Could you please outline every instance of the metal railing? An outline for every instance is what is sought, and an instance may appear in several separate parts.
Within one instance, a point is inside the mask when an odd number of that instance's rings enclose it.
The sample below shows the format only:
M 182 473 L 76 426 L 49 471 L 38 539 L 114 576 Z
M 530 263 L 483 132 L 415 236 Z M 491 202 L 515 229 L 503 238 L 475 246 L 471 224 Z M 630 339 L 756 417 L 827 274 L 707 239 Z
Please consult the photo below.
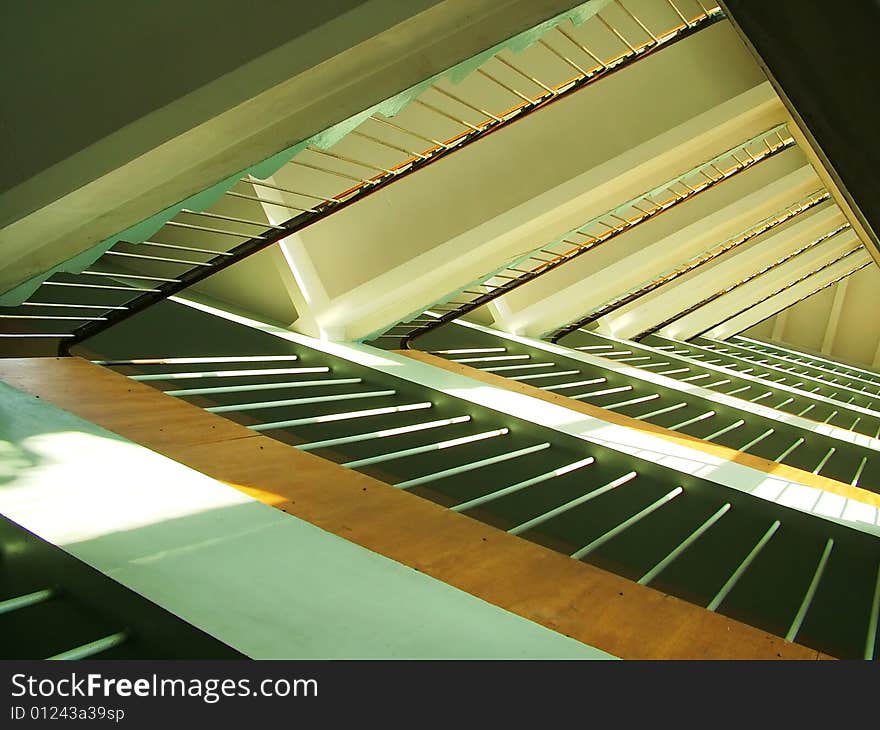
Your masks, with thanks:
M 669 468 L 652 460 L 566 434 L 308 346 L 301 338 L 295 343 L 224 320 L 219 349 L 216 326 L 200 320 L 204 313 L 153 310 L 149 321 L 133 320 L 126 324 L 125 338 L 106 338 L 117 349 L 135 341 L 139 350 L 161 352 L 163 357 L 126 358 L 117 350 L 97 361 L 143 383 L 302 450 L 378 479 L 513 534 L 707 607 L 740 618 L 752 592 L 739 588 L 758 572 L 772 582 L 773 601 L 748 613 L 748 623 L 843 657 L 874 657 L 877 621 L 869 616 L 875 591 L 880 549 L 874 536 Z M 582 374 L 567 382 L 557 364 L 538 362 L 526 354 L 489 341 L 447 346 L 435 352 L 464 365 L 534 383 L 547 376 L 558 392 L 617 406 L 636 405 L 627 388 Z M 161 316 L 187 319 L 185 343 L 157 324 Z M 685 432 L 704 420 L 669 412 L 673 427 Z M 839 620 L 859 628 L 843 642 L 835 634 Z M 844 573 L 853 589 L 843 596 L 834 586 Z M 775 619 L 777 597 L 785 596 L 784 621 Z M 214 354 L 191 356 L 208 345 Z
M 803 382 L 793 382 L 757 367 L 735 370 L 722 360 L 705 361 L 685 343 L 648 345 L 613 339 L 584 330 L 570 335 L 562 345 L 573 351 L 570 356 L 542 350 L 537 341 L 535 347 L 483 331 L 472 343 L 499 350 L 498 354 L 457 356 L 445 349 L 431 351 L 453 361 L 558 395 L 703 440 L 880 493 L 880 442 L 871 440 L 880 437 L 880 412 L 806 391 Z M 467 341 L 471 328 L 453 325 L 432 335 L 431 343 L 440 342 L 453 346 Z
M 317 175 L 310 183 L 339 191 L 328 195 L 315 189 L 284 187 L 250 177 L 241 180 L 245 187 L 224 192 L 224 197 L 252 201 L 294 214 L 279 225 L 218 212 L 185 209 L 152 237 L 191 231 L 218 237 L 216 248 L 151 240 L 136 244 L 120 241 L 98 259 L 97 264 L 78 274 L 54 274 L 21 306 L 1 308 L 4 330 L 0 337 L 15 340 L 58 339 L 61 354 L 66 354 L 71 346 L 99 333 L 335 213 L 353 203 L 498 130 L 703 29 L 724 18 L 719 7 L 703 8 L 698 17 L 688 18 L 670 2 L 671 25 L 661 33 L 652 32 L 619 0 L 614 3 L 646 34 L 644 39 L 633 43 L 601 15 L 594 16 L 604 29 L 625 47 L 610 58 L 601 59 L 572 31 L 560 25 L 546 32 L 537 45 L 575 73 L 558 84 L 546 83 L 501 52 L 474 72 L 516 101 L 514 105 L 492 112 L 479 100 L 470 100 L 435 83 L 412 103 L 462 129 L 447 140 L 374 114 L 349 134 L 400 156 L 395 163 L 382 165 L 332 150 L 311 146 L 288 163 L 291 167 Z M 516 82 L 502 80 L 501 66 L 528 87 L 524 92 Z M 410 144 L 383 139 L 383 130 L 410 139 Z M 480 120 L 469 122 L 455 108 L 478 114 Z M 237 240 L 234 246 L 221 245 L 224 239 Z M 428 92 L 443 98 L 430 101 Z M 451 102 L 453 110 L 440 105 Z
M 722 343 L 726 346 L 758 354 L 790 364 L 808 368 L 820 377 L 848 381 L 854 384 L 871 386 L 875 390 L 880 387 L 880 375 L 876 372 L 830 360 L 821 356 L 788 348 L 774 343 L 766 343 L 743 336 L 738 335 Z M 714 344 L 721 345 L 718 341 L 709 341 Z
M 705 297 L 694 304 L 667 318 L 655 325 L 631 337 L 635 342 L 646 336 L 658 332 L 668 326 L 747 284 L 773 271 L 779 267 L 815 248 L 826 241 L 851 228 L 850 223 L 844 223 L 825 233 L 749 275 Z
M 815 397 L 829 404 L 842 407 L 841 416 L 845 416 L 849 409 L 856 415 L 861 411 L 864 415 L 880 415 L 880 399 L 876 388 L 865 386 L 858 388 L 841 380 L 833 382 L 820 379 L 806 370 L 775 364 L 768 358 L 759 359 L 748 354 L 739 354 L 726 347 L 701 340 L 684 342 L 655 335 L 651 335 L 637 343 L 663 352 L 665 356 L 681 356 L 707 365 L 761 378 L 784 389 L 795 389 L 809 397 Z M 873 428 L 859 431 L 874 436 L 877 429 Z M 825 418 L 827 411 L 820 417 L 818 410 L 811 417 Z
M 754 302 L 744 307 L 739 308 L 728 314 L 722 319 L 708 327 L 704 328 L 693 336 L 698 337 L 726 323 L 802 283 L 807 281 L 853 255 L 865 250 L 863 244 L 859 243 L 859 245 L 828 261 L 783 286 L 778 288 Z M 832 281 L 813 290 L 786 307 L 791 306 L 806 299 L 866 267 L 871 262 L 867 262 L 854 268 Z M 774 315 L 779 312 L 774 312 L 767 317 Z M 758 323 L 753 323 L 747 326 L 752 326 Z
M 726 343 L 745 348 L 750 347 L 754 350 L 779 359 L 792 359 L 797 364 L 804 365 L 837 376 L 842 375 L 871 384 L 880 385 L 880 374 L 875 370 L 869 370 L 853 365 L 840 362 L 814 353 L 791 349 L 779 343 L 772 343 L 753 339 L 743 335 L 735 335 Z
M 658 276 L 652 278 L 630 291 L 617 296 L 570 323 L 551 332 L 546 337 L 554 343 L 571 332 L 586 326 L 628 305 L 670 283 L 721 257 L 743 245 L 815 208 L 831 198 L 830 193 L 823 190 L 818 191 L 753 225 L 721 244 L 693 257 L 686 262 Z
M 393 325 L 378 337 L 400 339 L 404 347 L 410 347 L 415 339 L 436 328 L 461 317 L 591 251 L 642 224 L 680 205 L 794 146 L 796 142 L 783 125 L 779 125 L 728 150 L 637 196 L 572 230 L 559 241 L 543 245 L 514 259 L 496 271 L 486 274 L 429 309 L 440 316 L 433 318 L 422 318 Z

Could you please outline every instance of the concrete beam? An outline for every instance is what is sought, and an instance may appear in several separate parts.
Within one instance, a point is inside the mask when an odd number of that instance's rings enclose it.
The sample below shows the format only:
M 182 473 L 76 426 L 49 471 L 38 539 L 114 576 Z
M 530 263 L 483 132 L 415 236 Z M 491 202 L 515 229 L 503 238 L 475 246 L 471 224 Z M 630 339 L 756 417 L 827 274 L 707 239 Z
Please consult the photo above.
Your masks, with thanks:
M 848 279 L 844 279 L 835 289 L 833 302 L 827 321 L 820 351 L 824 354 L 829 354 L 832 350 L 845 300 L 848 283 Z

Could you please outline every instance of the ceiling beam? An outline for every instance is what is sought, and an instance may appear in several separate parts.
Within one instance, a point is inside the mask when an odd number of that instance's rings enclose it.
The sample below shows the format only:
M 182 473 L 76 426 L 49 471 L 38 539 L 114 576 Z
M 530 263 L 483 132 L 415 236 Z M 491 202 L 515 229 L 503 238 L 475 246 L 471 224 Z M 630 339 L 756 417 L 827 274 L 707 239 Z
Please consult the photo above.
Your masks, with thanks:
M 857 264 L 847 267 L 846 262 L 840 260 L 832 267 L 801 282 L 796 286 L 784 291 L 730 320 L 727 327 L 722 326 L 705 333 L 706 337 L 722 341 L 757 325 L 776 314 L 797 304 L 819 293 L 868 266 L 874 265 L 867 251 L 854 254 Z
M 784 334 L 790 308 L 786 308 L 776 316 L 771 335 L 771 339 L 777 341 L 784 341 Z
M 670 325 L 676 321 L 715 301 L 756 280 L 799 256 L 804 254 L 833 237 L 851 228 L 850 223 L 843 223 L 802 246 L 743 278 L 715 292 L 659 323 L 635 335 L 633 339 L 637 340 L 654 333 Z
M 828 355 L 831 353 L 839 324 L 846 294 L 849 279 L 845 279 L 836 286 L 832 305 L 826 325 L 820 350 L 823 354 Z

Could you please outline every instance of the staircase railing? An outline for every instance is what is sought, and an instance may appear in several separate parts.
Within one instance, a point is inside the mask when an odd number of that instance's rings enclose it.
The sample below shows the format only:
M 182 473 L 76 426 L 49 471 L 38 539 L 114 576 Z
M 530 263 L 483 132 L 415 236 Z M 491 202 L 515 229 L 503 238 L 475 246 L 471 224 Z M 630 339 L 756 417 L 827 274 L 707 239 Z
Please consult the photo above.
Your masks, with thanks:
M 206 217 L 205 226 L 189 217 L 168 222 L 168 229 L 199 231 L 243 240 L 231 248 L 220 250 L 150 241 L 134 245 L 121 240 L 99 259 L 100 269 L 88 269 L 79 274 L 56 274 L 39 287 L 37 296 L 16 307 L 0 307 L 0 318 L 7 327 L 0 337 L 18 340 L 57 340 L 60 354 L 67 354 L 71 347 L 113 326 L 304 229 L 362 199 L 491 134 L 714 24 L 725 16 L 718 7 L 706 9 L 696 18 L 687 18 L 675 9 L 682 22 L 660 34 L 651 33 L 626 7 L 618 3 L 647 33 L 647 40 L 633 43 L 599 15 L 603 26 L 627 47 L 622 53 L 604 61 L 562 27 L 552 29 L 569 48 L 596 63 L 591 67 L 577 62 L 542 38 L 539 43 L 577 73 L 558 85 L 547 84 L 500 55 L 494 58 L 541 91 L 537 95 L 525 93 L 481 67 L 475 71 L 518 100 L 514 106 L 494 113 L 435 85 L 430 88 L 483 115 L 483 120 L 472 124 L 419 97 L 413 102 L 459 125 L 463 131 L 442 141 L 374 114 L 369 121 L 431 145 L 421 150 L 384 141 L 371 131 L 357 128 L 349 133 L 406 155 L 392 166 L 379 166 L 327 150 L 310 147 L 308 152 L 321 157 L 315 162 L 296 157 L 290 163 L 345 180 L 348 187 L 338 195 L 328 196 L 311 191 L 292 190 L 249 177 L 242 181 L 261 189 L 258 196 L 229 190 L 225 195 L 294 210 L 296 214 L 277 226 L 209 211 L 182 210 L 184 215 Z M 183 269 L 175 274 L 158 276 L 138 270 L 120 270 L 121 264 L 145 266 L 149 262 Z M 369 170 L 367 178 L 327 166 L 333 160 Z M 284 193 L 301 202 L 294 204 L 264 197 L 261 190 Z M 240 226 L 263 226 L 257 235 L 242 228 L 220 228 L 216 221 L 228 221 Z M 60 292 L 70 295 L 67 299 L 58 296 Z

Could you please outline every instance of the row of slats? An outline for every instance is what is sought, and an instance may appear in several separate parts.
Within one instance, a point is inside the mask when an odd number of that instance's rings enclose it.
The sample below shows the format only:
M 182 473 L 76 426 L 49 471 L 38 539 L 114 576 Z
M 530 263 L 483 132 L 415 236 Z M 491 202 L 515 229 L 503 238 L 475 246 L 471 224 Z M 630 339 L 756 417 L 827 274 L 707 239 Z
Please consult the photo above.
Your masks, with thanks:
M 437 351 L 451 360 L 545 390 L 740 451 L 869 489 L 876 485 L 880 459 L 874 451 L 846 440 L 833 440 L 811 430 L 756 416 L 749 408 L 750 403 L 758 402 L 773 409 L 789 397 L 786 393 L 753 383 L 737 384 L 723 374 L 699 369 L 631 345 L 609 344 L 607 340 L 584 333 L 581 340 L 594 344 L 575 346 L 579 350 L 598 357 L 619 362 L 732 396 L 743 401 L 741 407 L 722 406 L 691 392 L 660 388 L 649 382 L 628 377 L 609 368 L 589 365 L 576 360 L 553 357 L 541 352 L 523 350 L 464 355 L 450 354 L 445 350 Z
M 393 379 L 298 346 L 295 360 L 277 361 L 278 355 L 252 350 L 245 362 L 210 361 L 230 355 L 202 355 L 202 361 L 114 362 L 112 367 L 132 377 L 302 449 L 373 476 L 518 535 L 707 606 L 716 601 L 718 610 L 783 635 L 790 631 L 817 565 L 779 575 L 766 584 L 757 605 L 749 585 L 753 574 L 780 569 L 774 556 L 802 550 L 803 542 L 822 550 L 828 539 L 826 524 L 746 495 L 719 488 L 611 450 L 548 433 L 515 419 Z M 796 638 L 839 654 L 862 656 L 866 651 L 873 585 L 860 587 L 857 598 L 843 604 L 823 587 L 833 572 L 830 560 Z M 486 352 L 445 353 L 451 359 L 514 378 L 550 374 L 529 356 L 496 349 Z M 781 527 L 718 601 L 719 594 L 763 533 L 773 524 L 771 508 L 779 511 Z M 572 394 L 605 401 L 632 397 L 627 390 L 596 395 L 598 391 L 615 389 L 601 382 L 572 385 Z M 846 567 L 857 552 L 847 534 L 835 538 L 833 575 Z M 854 618 L 847 632 L 818 619 L 828 604 Z M 594 378 L 572 373 L 560 377 L 570 383 Z M 737 540 L 715 538 L 727 533 L 728 525 L 736 525 Z M 871 557 L 876 568 L 880 553 Z

